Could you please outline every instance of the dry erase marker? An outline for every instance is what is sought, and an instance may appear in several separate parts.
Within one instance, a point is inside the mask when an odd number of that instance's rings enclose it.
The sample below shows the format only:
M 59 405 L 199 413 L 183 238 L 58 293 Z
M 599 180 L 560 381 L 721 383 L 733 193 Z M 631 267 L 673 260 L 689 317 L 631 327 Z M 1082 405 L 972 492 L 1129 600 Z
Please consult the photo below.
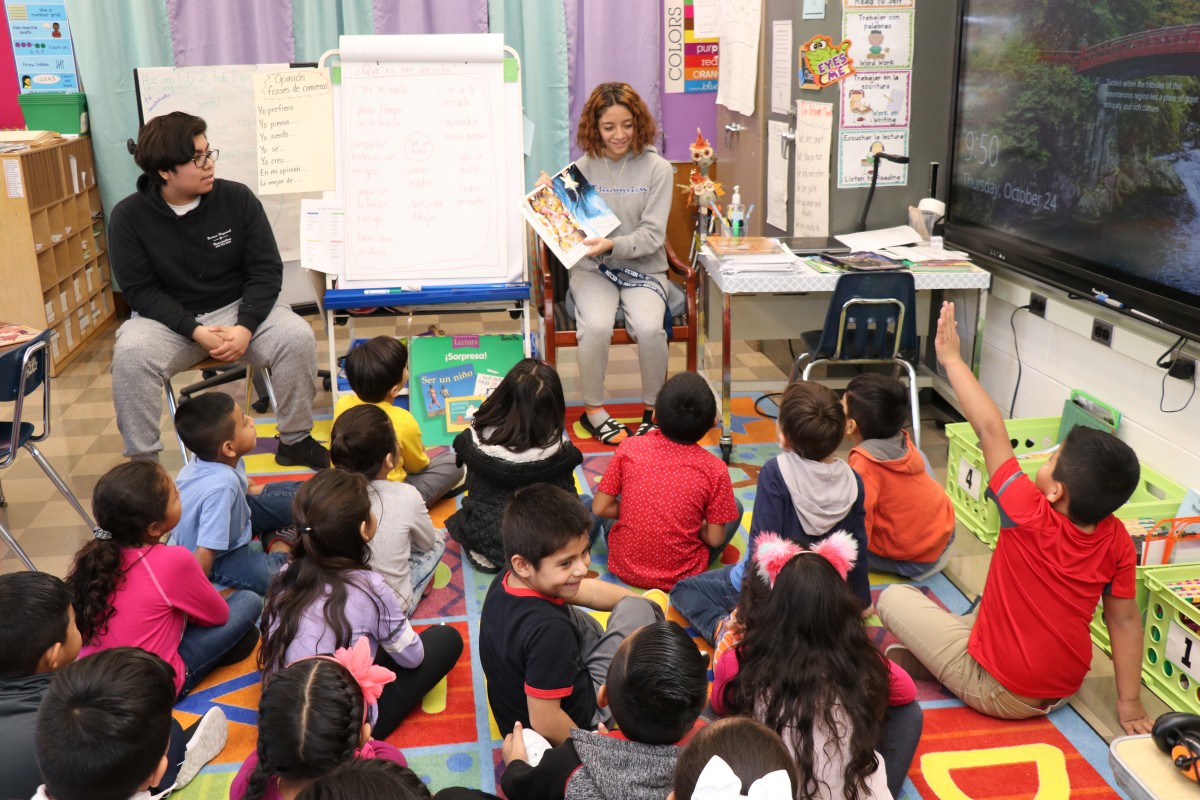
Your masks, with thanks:
M 1149 322 L 1157 324 L 1161 324 L 1161 320 L 1135 309 L 1129 308 L 1131 309 L 1127 309 L 1128 313 L 1136 317 Z
M 1119 309 L 1124 309 L 1124 304 L 1110 297 L 1105 293 L 1093 288 L 1092 290 L 1094 299 L 1111 307 Z

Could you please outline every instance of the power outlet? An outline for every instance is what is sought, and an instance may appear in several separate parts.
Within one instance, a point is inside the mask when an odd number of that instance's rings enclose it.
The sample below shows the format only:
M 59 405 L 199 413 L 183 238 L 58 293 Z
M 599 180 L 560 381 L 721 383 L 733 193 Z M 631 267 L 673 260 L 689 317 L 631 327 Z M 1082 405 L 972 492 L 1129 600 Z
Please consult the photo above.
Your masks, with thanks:
M 1091 339 L 1107 347 L 1112 347 L 1113 328 L 1112 324 L 1094 317 L 1092 329 Z
M 1029 310 L 1031 314 L 1039 317 L 1044 318 L 1046 313 L 1047 301 L 1046 297 L 1037 293 L 1030 293 Z

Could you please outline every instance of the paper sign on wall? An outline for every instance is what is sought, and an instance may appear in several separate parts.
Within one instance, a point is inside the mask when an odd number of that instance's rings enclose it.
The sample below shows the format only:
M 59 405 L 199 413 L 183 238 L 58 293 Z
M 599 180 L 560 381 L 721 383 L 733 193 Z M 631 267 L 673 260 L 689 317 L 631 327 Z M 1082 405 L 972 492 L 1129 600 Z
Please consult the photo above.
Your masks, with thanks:
M 258 180 L 258 193 L 262 195 L 331 190 L 335 188 L 333 158 L 314 158 L 312 153 L 332 153 L 334 146 L 332 90 L 328 70 L 310 68 L 255 73 L 253 77 L 256 129 L 256 152 Z
M 910 119 L 910 97 L 911 71 L 882 71 L 878 72 L 859 72 L 841 83 L 841 115 L 840 124 L 842 128 L 886 128 L 907 127 Z
M 848 54 L 862 70 L 910 69 L 912 65 L 913 41 L 913 10 L 899 10 L 897 11 L 845 12 L 843 16 L 843 38 L 853 42 Z
M 716 92 L 719 66 L 719 41 L 716 29 L 717 15 L 715 3 L 706 4 L 697 0 L 664 0 L 663 24 L 664 56 L 664 75 L 663 92 L 668 93 L 695 93 Z
M 894 155 L 908 155 L 908 130 L 902 129 L 868 131 L 846 130 L 840 131 L 838 189 L 870 186 L 873 167 L 873 155 L 879 151 Z M 876 183 L 880 186 L 906 185 L 908 165 L 881 160 L 879 164 L 879 176 Z
M 849 54 L 852 44 L 849 40 L 844 40 L 835 45 L 831 37 L 823 35 L 815 35 L 800 49 L 807 68 L 807 75 L 818 88 L 824 88 L 855 74 L 854 60 Z

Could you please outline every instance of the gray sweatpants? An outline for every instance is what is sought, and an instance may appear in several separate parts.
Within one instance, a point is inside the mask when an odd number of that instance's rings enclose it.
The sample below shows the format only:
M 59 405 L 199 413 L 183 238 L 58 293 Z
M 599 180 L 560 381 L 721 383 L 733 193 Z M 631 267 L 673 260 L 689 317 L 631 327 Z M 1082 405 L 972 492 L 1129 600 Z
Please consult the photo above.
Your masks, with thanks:
M 173 376 L 207 357 L 207 351 L 192 340 L 182 337 L 161 323 L 136 314 L 117 330 L 112 363 L 113 395 L 118 427 L 124 439 L 126 457 L 147 456 L 162 450 L 160 423 L 163 400 L 162 376 Z M 281 441 L 291 444 L 301 440 L 310 433 L 313 423 L 312 412 L 317 364 L 314 335 L 309 324 L 283 305 L 276 305 L 255 332 L 242 359 L 256 367 L 268 367 L 279 406 L 276 410 Z M 201 325 L 234 326 L 237 322 L 238 302 L 196 318 Z
M 664 613 L 659 605 L 642 597 L 627 597 L 620 600 L 611 612 L 606 626 L 602 626 L 598 620 L 582 608 L 571 605 L 567 606 L 573 621 L 581 634 L 581 647 L 584 663 L 596 691 L 607 682 L 607 673 L 612 660 L 623 641 L 643 626 L 666 619 Z M 602 722 L 607 724 L 612 720 L 609 708 L 598 708 L 593 721 L 593 727 Z
M 646 287 L 621 288 L 599 273 L 593 264 L 581 262 L 570 271 L 570 287 L 575 306 L 578 347 L 578 359 L 583 402 L 589 406 L 602 406 L 605 398 L 604 384 L 615 317 L 619 304 L 624 310 L 626 329 L 637 343 L 641 378 L 643 402 L 652 407 L 665 380 L 668 364 L 668 348 L 664 322 L 664 303 L 657 293 Z M 665 286 L 667 277 L 664 273 L 651 276 Z
M 425 469 L 417 473 L 408 473 L 404 482 L 416 488 L 421 495 L 427 508 L 439 502 L 447 493 L 461 482 L 465 474 L 465 468 L 457 464 L 455 451 L 448 450 L 430 458 L 430 462 Z

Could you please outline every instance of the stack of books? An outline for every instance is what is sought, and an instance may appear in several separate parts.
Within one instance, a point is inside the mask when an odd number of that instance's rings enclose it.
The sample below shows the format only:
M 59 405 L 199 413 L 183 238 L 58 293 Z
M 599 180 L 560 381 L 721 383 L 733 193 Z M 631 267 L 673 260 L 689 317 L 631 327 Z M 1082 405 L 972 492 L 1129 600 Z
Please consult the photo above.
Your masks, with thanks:
M 707 236 L 706 246 L 718 260 L 722 273 L 751 272 L 785 272 L 794 270 L 798 262 L 796 256 L 788 249 L 782 246 L 778 239 L 767 237 L 737 237 Z

